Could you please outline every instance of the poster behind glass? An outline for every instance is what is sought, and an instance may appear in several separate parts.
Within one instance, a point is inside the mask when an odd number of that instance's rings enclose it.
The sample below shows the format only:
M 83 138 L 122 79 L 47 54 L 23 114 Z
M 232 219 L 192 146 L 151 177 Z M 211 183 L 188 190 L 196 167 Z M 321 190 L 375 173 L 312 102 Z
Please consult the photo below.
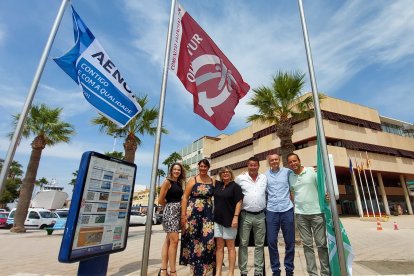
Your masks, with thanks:
M 126 246 L 128 231 L 129 218 L 128 214 L 130 210 L 134 185 L 136 165 L 102 155 L 94 152 L 90 152 L 90 159 L 84 171 L 82 191 L 78 191 L 79 194 L 77 199 L 78 203 L 73 202 L 70 209 L 77 209 L 76 216 L 73 220 L 74 222 L 73 229 L 69 244 L 70 249 L 68 252 L 67 261 L 71 262 L 92 257 L 99 255 L 112 253 L 124 250 Z

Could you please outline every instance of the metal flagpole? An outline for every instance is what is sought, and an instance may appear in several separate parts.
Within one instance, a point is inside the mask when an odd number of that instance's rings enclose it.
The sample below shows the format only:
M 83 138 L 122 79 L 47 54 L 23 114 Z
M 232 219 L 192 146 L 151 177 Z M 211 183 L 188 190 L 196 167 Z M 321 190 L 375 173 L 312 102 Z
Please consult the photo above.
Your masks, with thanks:
M 367 217 L 371 217 L 369 215 L 369 211 L 367 205 L 365 194 L 363 186 L 363 184 L 360 172 L 356 158 L 357 157 L 354 157 L 358 172 L 359 179 L 361 184 L 361 189 L 363 194 L 364 202 L 365 208 L 366 206 Z
M 317 86 L 314 71 L 310 45 L 305 17 L 302 0 L 298 0 L 301 20 L 306 51 L 307 58 L 312 90 L 314 104 L 314 108 L 317 127 L 318 136 L 320 140 L 323 162 L 325 170 L 328 192 L 331 200 L 329 200 L 331 209 L 335 233 L 336 243 L 338 253 L 341 275 L 347 275 L 344 246 L 343 244 L 342 233 L 340 226 L 336 203 L 331 172 L 329 162 L 327 148 L 320 107 Z
M 1 194 L 5 185 L 6 180 L 10 165 L 14 157 L 15 152 L 17 148 L 18 142 L 20 139 L 23 127 L 32 104 L 33 99 L 35 94 L 42 74 L 51 48 L 62 18 L 67 4 L 70 0 L 62 0 L 59 10 L 53 25 L 43 52 L 33 80 L 27 97 L 18 121 L 13 135 L 11 141 L 0 175 L 0 194 Z
M 362 157 L 361 152 L 359 152 L 361 161 L 361 165 L 364 176 L 365 179 L 368 192 L 369 199 L 370 203 L 373 213 L 373 216 L 375 219 L 376 215 L 375 217 L 375 212 L 372 201 L 371 194 L 369 189 L 369 185 L 365 170 L 364 166 L 363 165 Z
M 141 276 L 146 276 L 148 268 L 149 254 L 151 234 L 154 205 L 155 190 L 157 175 L 159 156 L 160 147 L 161 139 L 161 134 L 164 111 L 165 95 L 167 83 L 168 73 L 168 65 L 170 54 L 171 41 L 172 33 L 172 28 L 174 17 L 174 13 L 176 4 L 176 0 L 171 0 L 171 7 L 169 24 L 168 31 L 165 54 L 164 63 L 162 83 L 160 99 L 160 103 L 158 121 L 156 133 L 156 139 L 154 147 L 154 150 L 150 188 L 149 200 L 144 240 L 142 259 L 141 272 Z
M 379 202 L 376 191 L 374 178 L 373 177 L 372 171 L 370 166 L 370 162 L 368 157 L 367 150 L 366 152 L 367 166 L 369 169 L 371 177 L 373 187 L 376 200 L 377 206 L 379 213 L 380 218 L 382 218 L 381 212 L 380 209 Z
M 360 197 L 356 176 L 355 176 L 353 167 L 351 165 L 352 174 L 351 176 L 353 179 L 355 186 L 356 190 L 355 188 L 357 202 L 358 212 L 362 213 L 361 214 L 361 217 L 363 217 L 363 210 L 361 204 L 360 200 L 361 202 Z M 348 155 L 348 159 L 351 160 L 349 156 Z
M 117 142 L 117 138 L 115 136 L 113 144 L 112 152 L 115 152 L 116 142 Z

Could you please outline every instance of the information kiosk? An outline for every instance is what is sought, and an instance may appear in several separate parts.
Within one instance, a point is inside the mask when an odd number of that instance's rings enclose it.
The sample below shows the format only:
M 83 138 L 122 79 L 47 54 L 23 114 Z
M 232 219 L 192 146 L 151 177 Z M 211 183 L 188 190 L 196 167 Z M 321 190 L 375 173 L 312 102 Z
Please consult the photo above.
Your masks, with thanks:
M 128 162 L 94 152 L 85 152 L 82 157 L 66 225 L 58 258 L 60 262 L 69 263 L 80 261 L 78 275 L 106 275 L 109 258 L 109 254 L 122 251 L 126 248 L 128 234 L 129 218 L 135 181 L 136 165 Z

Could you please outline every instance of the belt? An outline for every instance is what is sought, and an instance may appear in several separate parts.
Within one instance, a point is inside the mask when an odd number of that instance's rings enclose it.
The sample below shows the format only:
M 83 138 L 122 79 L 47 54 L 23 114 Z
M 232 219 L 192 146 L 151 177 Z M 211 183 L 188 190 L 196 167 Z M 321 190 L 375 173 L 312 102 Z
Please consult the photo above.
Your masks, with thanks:
M 257 215 L 263 213 L 264 210 L 259 211 L 257 212 L 253 212 L 245 210 L 241 210 L 243 211 L 250 214 Z

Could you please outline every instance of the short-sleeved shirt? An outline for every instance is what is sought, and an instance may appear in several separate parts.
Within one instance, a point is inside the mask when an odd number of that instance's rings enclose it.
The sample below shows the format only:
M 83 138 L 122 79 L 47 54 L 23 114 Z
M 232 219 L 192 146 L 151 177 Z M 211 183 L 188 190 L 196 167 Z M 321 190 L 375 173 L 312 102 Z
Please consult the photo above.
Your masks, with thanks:
M 291 189 L 294 193 L 295 213 L 298 214 L 304 214 L 308 215 L 315 214 L 320 214 L 322 213 L 320 208 L 317 184 L 317 175 L 313 168 L 309 167 L 304 167 L 304 169 L 299 175 L 293 172 L 289 175 L 289 182 Z
M 259 174 L 254 182 L 247 172 L 241 174 L 237 177 L 235 181 L 241 188 L 244 195 L 242 209 L 251 212 L 258 212 L 264 210 L 266 207 L 266 191 L 267 179 L 264 174 Z
M 223 182 L 219 181 L 216 181 L 214 195 L 214 222 L 215 222 L 225 227 L 230 227 L 235 213 L 235 209 L 238 202 L 243 199 L 243 194 L 241 189 L 239 185 L 232 181 L 225 186 Z
M 293 204 L 290 198 L 289 176 L 292 171 L 286 168 L 281 167 L 274 171 L 270 168 L 265 174 L 267 178 L 267 210 L 273 212 L 285 212 L 293 208 Z

